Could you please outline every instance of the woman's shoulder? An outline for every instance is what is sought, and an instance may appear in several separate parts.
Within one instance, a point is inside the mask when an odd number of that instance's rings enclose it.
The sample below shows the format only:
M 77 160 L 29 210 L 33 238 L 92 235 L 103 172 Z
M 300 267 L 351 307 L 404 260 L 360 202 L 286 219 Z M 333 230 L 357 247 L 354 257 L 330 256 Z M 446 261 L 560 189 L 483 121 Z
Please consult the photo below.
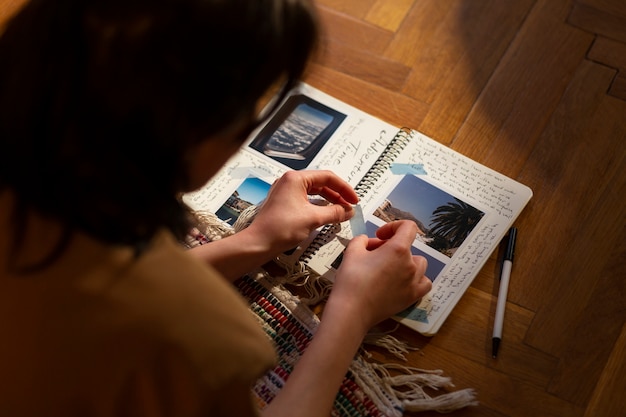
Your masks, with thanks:
M 15 395 L 6 407 L 20 409 L 30 402 L 25 393 L 34 391 L 50 393 L 32 409 L 47 409 L 49 415 L 65 415 L 49 411 L 53 405 L 60 410 L 72 406 L 65 399 L 80 398 L 97 409 L 111 408 L 132 385 L 142 392 L 143 382 L 148 381 L 156 399 L 175 396 L 181 392 L 198 400 L 216 405 L 226 401 L 224 393 L 235 387 L 248 387 L 275 363 L 275 352 L 270 341 L 232 284 L 221 277 L 218 272 L 189 255 L 170 235 L 164 234 L 138 258 L 127 248 L 106 248 L 96 245 L 90 250 L 88 241 L 76 240 L 57 266 L 41 274 L 18 278 L 5 276 L 0 279 L 0 298 L 3 314 L 0 318 L 0 331 L 11 343 L 0 346 L 0 367 L 3 371 L 0 383 L 9 382 Z M 250 399 L 241 389 L 237 393 L 242 402 Z M 128 399 L 130 405 L 143 404 L 143 396 L 136 401 Z M 163 387 L 154 385 L 160 381 L 167 382 Z
M 125 272 L 126 276 L 118 281 L 119 285 L 113 297 L 120 300 L 128 310 L 167 343 L 178 345 L 189 354 L 191 360 L 201 366 L 211 363 L 210 375 L 206 375 L 210 383 L 218 384 L 226 377 L 238 378 L 247 375 L 260 375 L 274 362 L 275 354 L 270 341 L 256 321 L 244 299 L 239 295 L 234 286 L 212 268 L 190 255 L 169 234 L 158 236 L 151 248 L 145 253 Z

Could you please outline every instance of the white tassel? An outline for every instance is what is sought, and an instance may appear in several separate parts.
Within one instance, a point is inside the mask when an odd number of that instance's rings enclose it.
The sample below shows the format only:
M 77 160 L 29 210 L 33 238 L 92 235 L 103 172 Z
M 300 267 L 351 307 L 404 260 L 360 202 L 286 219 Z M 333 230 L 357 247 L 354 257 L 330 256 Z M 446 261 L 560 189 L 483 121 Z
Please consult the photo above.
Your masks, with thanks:
M 210 241 L 218 240 L 224 237 L 234 234 L 234 231 L 232 227 L 220 219 L 213 213 L 206 211 L 194 211 L 192 214 L 198 222 L 197 227 Z
M 476 394 L 473 389 L 467 389 L 449 392 L 433 397 L 426 393 L 425 388 L 436 390 L 454 387 L 449 377 L 442 376 L 443 370 L 426 370 L 389 363 L 385 364 L 377 364 L 371 363 L 371 367 L 379 377 L 379 383 L 396 398 L 400 401 L 404 410 L 409 411 L 420 411 L 433 410 L 445 413 L 469 406 L 477 405 Z M 393 370 L 402 374 L 392 376 L 388 370 Z
M 403 404 L 406 411 L 415 412 L 433 410 L 442 413 L 447 413 L 469 406 L 474 406 L 478 405 L 478 401 L 476 399 L 476 392 L 472 389 L 464 389 L 440 395 L 436 397 L 431 397 L 424 399 L 412 400 L 404 401 Z
M 397 358 L 403 361 L 407 361 L 406 356 L 410 351 L 415 351 L 420 349 L 411 346 L 407 343 L 396 338 L 390 334 L 396 330 L 399 326 L 395 326 L 394 328 L 386 332 L 369 332 L 364 339 L 363 344 L 381 347 L 385 349 Z
M 260 206 L 252 205 L 243 210 L 233 225 L 233 229 L 235 233 L 240 231 L 248 227 L 252 222 L 260 209 Z

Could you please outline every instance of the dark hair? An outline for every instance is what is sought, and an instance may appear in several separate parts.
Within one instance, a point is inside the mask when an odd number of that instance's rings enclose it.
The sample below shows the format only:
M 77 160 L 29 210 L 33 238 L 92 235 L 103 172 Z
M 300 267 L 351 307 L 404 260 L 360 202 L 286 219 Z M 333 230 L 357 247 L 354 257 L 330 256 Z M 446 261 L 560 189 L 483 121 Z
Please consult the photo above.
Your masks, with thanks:
M 317 25 L 312 4 L 306 0 L 31 0 L 9 24 L 0 40 L 0 190 L 11 188 L 16 195 L 15 222 L 16 247 L 29 209 L 60 220 L 67 228 L 67 237 L 78 229 L 108 243 L 142 246 L 163 226 L 179 236 L 187 230 L 187 214 L 175 195 L 187 188 L 185 154 L 199 143 L 245 119 L 251 122 L 256 104 L 272 85 L 282 81 L 282 95 L 298 81 L 317 40 Z

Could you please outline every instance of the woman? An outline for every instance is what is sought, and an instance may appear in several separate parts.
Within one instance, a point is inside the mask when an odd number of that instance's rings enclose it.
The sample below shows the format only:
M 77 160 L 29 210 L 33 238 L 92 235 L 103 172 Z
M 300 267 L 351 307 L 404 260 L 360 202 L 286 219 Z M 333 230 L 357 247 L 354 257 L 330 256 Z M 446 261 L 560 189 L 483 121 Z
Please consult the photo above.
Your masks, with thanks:
M 202 186 L 239 147 L 244 139 L 264 119 L 256 114 L 259 100 L 276 87 L 283 96 L 300 78 L 317 39 L 317 24 L 312 4 L 305 0 L 31 0 L 8 25 L 0 40 L 0 334 L 0 416 L 51 416 L 247 416 L 328 415 L 342 379 L 368 328 L 404 308 L 431 289 L 424 275 L 426 261 L 409 253 L 417 229 L 411 222 L 393 222 L 381 228 L 376 239 L 359 236 L 350 243 L 316 335 L 282 391 L 264 411 L 255 410 L 249 386 L 275 363 L 274 350 L 229 282 L 297 244 L 319 225 L 350 219 L 357 197 L 351 187 L 329 171 L 290 172 L 274 184 L 260 213 L 245 231 L 185 253 L 175 241 L 188 231 L 187 214 L 176 195 Z M 308 194 L 319 194 L 334 204 L 323 207 L 309 204 Z

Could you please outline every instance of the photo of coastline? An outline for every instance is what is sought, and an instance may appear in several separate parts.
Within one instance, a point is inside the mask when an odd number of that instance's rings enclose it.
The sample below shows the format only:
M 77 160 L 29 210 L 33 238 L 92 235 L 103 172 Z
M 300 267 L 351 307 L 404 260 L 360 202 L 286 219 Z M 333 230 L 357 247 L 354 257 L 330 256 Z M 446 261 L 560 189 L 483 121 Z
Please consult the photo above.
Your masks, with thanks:
M 251 177 L 246 179 L 217 211 L 216 214 L 220 219 L 231 225 L 235 223 L 244 210 L 254 205 L 257 205 L 266 198 L 270 188 L 270 184 L 255 177 Z
M 411 246 L 411 253 L 414 255 L 420 255 L 427 259 L 428 264 L 425 275 L 433 282 L 436 278 L 446 265 L 446 264 L 414 246 Z M 379 226 L 370 221 L 366 221 L 366 232 L 369 237 L 376 237 L 376 231 Z M 338 269 L 343 259 L 343 252 L 332 262 L 331 267 L 335 269 Z
M 483 217 L 485 213 L 421 179 L 417 176 L 406 175 L 388 196 L 384 202 L 373 212 L 375 216 L 386 222 L 404 219 L 414 221 L 419 229 L 417 239 L 425 244 L 447 256 L 451 257 Z
M 339 126 L 346 116 L 304 95 L 296 95 L 290 97 L 249 146 L 269 157 L 293 169 L 302 169 L 306 168 L 319 151 Z

